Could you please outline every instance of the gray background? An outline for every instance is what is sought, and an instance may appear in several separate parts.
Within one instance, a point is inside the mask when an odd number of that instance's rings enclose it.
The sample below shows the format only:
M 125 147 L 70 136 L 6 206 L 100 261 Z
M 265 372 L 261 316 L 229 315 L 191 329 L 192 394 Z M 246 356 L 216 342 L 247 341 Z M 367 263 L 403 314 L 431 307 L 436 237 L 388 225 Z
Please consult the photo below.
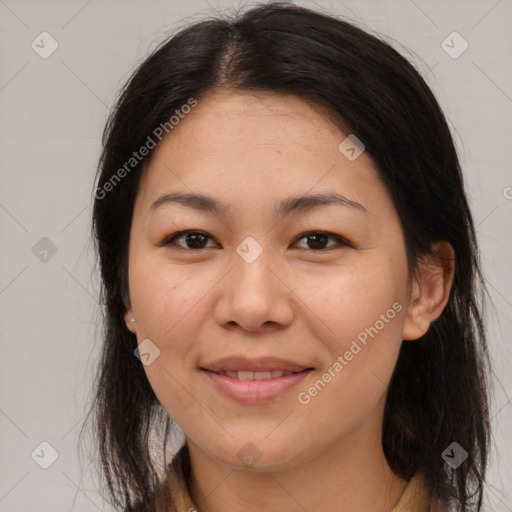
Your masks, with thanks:
M 78 458 L 77 438 L 88 401 L 99 347 L 98 281 L 90 235 L 91 194 L 103 126 L 118 90 L 138 62 L 169 33 L 206 15 L 240 6 L 239 2 L 190 0 L 144 2 L 131 0 L 33 1 L 0 0 L 0 110 L 2 186 L 0 192 L 0 222 L 2 237 L 0 291 L 1 322 L 0 391 L 0 512 L 52 510 L 92 511 L 109 509 L 97 492 L 97 482 L 87 457 Z M 511 251 L 512 175 L 511 171 L 512 73 L 511 0 L 451 1 L 389 0 L 296 2 L 346 16 L 364 29 L 379 33 L 417 66 L 436 94 L 452 126 L 461 157 L 479 237 L 486 277 L 494 305 L 490 311 L 488 332 L 496 377 L 492 403 L 493 447 L 485 510 L 512 511 L 512 444 L 510 437 L 512 418 L 511 335 L 512 303 Z M 58 44 L 57 50 L 44 60 L 30 45 L 46 30 Z M 39 443 L 48 442 L 59 456 L 47 470 L 37 465 L 51 462 L 51 449 Z M 465 52 L 453 59 L 463 48 L 463 40 L 451 33 L 456 30 L 469 45 Z M 49 38 L 39 52 L 50 50 Z

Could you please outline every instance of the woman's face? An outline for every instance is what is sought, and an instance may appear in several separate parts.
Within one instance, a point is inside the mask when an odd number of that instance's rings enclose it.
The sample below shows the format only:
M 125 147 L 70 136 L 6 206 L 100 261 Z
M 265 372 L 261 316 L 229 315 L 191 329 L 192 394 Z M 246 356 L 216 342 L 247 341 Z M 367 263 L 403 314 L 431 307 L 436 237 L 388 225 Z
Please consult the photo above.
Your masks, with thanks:
M 127 325 L 137 336 L 147 377 L 160 402 L 184 432 L 189 442 L 213 459 L 233 466 L 250 465 L 256 470 L 286 469 L 369 432 L 379 440 L 386 391 L 403 338 L 407 340 L 409 279 L 403 233 L 394 205 L 370 158 L 355 145 L 315 107 L 295 97 L 228 92 L 207 96 L 180 122 L 156 149 L 143 177 L 134 208 L 129 251 L 129 288 L 131 307 L 126 316 Z

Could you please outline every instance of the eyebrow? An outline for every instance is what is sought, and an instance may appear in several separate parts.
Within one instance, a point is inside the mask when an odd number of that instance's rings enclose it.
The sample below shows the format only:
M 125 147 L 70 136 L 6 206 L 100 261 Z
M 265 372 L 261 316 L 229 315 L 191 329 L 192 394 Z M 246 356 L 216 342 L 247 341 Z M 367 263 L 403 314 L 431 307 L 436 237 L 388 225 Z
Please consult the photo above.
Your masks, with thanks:
M 275 209 L 276 216 L 284 216 L 293 212 L 307 212 L 322 206 L 326 206 L 335 205 L 348 207 L 366 214 L 368 213 L 365 207 L 359 203 L 349 199 L 341 194 L 332 192 L 311 195 L 287 198 L 280 203 Z M 149 209 L 150 213 L 165 205 L 175 203 L 201 211 L 210 212 L 223 217 L 229 217 L 231 209 L 228 205 L 211 197 L 202 194 L 192 193 L 169 192 L 164 194 L 152 203 Z

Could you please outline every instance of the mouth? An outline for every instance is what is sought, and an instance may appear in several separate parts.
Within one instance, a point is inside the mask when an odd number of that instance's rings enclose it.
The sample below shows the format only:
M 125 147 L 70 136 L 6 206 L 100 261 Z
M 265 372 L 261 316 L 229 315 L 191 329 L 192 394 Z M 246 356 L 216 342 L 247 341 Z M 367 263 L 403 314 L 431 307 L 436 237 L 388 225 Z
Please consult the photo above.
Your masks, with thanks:
M 268 358 L 256 360 L 250 360 L 239 357 L 233 357 L 220 360 L 201 368 L 201 372 L 214 384 L 214 389 L 226 397 L 244 404 L 256 404 L 268 402 L 279 398 L 296 385 L 311 372 L 314 368 L 274 358 Z
M 279 370 L 272 371 L 229 371 L 213 372 L 219 375 L 224 375 L 234 379 L 243 380 L 245 381 L 250 380 L 264 380 L 280 378 L 286 376 L 294 374 L 300 372 L 295 372 Z
M 234 373 L 242 374 L 242 380 L 245 374 L 246 380 L 251 380 L 254 378 L 272 378 L 272 372 L 277 378 L 282 376 L 277 372 L 288 373 L 297 373 L 309 368 L 309 366 L 274 357 L 263 357 L 256 359 L 250 359 L 243 356 L 229 356 L 204 365 L 202 369 L 216 373 L 222 373 L 229 374 L 234 378 Z M 270 377 L 267 375 L 253 377 L 251 373 L 258 374 L 266 374 L 271 373 Z

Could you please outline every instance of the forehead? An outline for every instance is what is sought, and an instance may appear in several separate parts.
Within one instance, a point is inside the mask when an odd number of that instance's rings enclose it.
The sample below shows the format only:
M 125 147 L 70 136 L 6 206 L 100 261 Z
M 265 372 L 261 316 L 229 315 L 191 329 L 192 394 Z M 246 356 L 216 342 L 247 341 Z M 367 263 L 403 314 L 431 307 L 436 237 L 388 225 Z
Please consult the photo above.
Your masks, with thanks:
M 293 96 L 231 92 L 221 92 L 200 98 L 196 107 L 180 121 L 155 149 L 141 183 L 141 191 L 148 201 L 153 201 L 165 191 L 178 188 L 200 193 L 216 192 L 217 197 L 222 196 L 229 202 L 250 198 L 254 201 L 272 196 L 279 192 L 282 197 L 335 190 L 357 201 L 370 186 L 383 187 L 373 162 L 364 152 L 352 162 L 341 153 L 339 146 L 348 136 L 317 105 Z
M 187 160 L 222 156 L 223 161 L 230 162 L 245 156 L 252 156 L 250 152 L 258 152 L 259 157 L 268 159 L 283 153 L 293 160 L 293 154 L 299 154 L 306 151 L 312 155 L 316 153 L 324 153 L 328 148 L 336 150 L 338 140 L 343 135 L 335 124 L 324 115 L 320 107 L 293 96 L 231 92 L 222 92 L 208 95 L 198 100 L 197 106 L 188 114 L 183 117 L 157 148 L 154 156 L 157 158 L 170 150 L 178 157 L 186 155 Z

